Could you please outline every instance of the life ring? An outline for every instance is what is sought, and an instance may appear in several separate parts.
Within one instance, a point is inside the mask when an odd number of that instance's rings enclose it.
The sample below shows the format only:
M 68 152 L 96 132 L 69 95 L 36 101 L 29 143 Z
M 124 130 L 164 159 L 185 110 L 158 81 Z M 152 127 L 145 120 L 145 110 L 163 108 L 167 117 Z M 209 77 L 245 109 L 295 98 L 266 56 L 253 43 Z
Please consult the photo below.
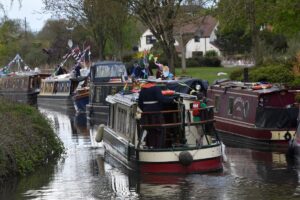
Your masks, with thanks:
M 288 141 L 291 140 L 292 137 L 290 133 L 287 131 L 284 136 L 284 139 Z
M 164 95 L 174 95 L 175 93 L 175 91 L 171 90 L 163 90 L 162 93 Z
M 253 90 L 267 89 L 272 87 L 272 84 L 258 84 L 253 86 L 252 87 Z

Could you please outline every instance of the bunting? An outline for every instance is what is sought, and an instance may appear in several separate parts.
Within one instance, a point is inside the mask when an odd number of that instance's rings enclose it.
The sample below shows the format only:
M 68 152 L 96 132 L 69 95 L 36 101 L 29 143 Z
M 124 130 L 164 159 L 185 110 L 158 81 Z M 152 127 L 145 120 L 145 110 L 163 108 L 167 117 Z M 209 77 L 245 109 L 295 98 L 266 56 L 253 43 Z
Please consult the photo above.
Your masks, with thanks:
M 90 46 L 86 47 L 83 51 L 80 51 L 80 49 L 78 46 L 74 48 L 71 50 L 72 51 L 68 53 L 63 56 L 63 60 L 64 58 L 65 60 L 72 56 L 75 59 L 76 63 L 83 62 L 85 61 L 85 56 L 86 58 L 87 53 L 90 54 Z

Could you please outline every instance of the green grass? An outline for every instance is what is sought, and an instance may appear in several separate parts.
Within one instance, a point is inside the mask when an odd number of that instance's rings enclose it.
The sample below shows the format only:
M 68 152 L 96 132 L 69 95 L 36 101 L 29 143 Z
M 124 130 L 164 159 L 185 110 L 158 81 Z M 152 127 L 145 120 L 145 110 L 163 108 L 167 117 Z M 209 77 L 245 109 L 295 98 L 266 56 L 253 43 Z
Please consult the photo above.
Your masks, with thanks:
M 230 73 L 237 68 L 235 67 L 228 68 L 220 67 L 195 67 L 191 68 L 187 68 L 187 70 L 186 74 L 182 74 L 181 69 L 182 68 L 176 68 L 176 76 L 190 76 L 195 78 L 199 78 L 205 80 L 206 80 L 210 83 L 208 84 L 212 84 L 214 80 L 226 78 L 229 78 Z M 219 72 L 223 72 L 228 74 L 227 75 L 217 76 L 218 71 Z

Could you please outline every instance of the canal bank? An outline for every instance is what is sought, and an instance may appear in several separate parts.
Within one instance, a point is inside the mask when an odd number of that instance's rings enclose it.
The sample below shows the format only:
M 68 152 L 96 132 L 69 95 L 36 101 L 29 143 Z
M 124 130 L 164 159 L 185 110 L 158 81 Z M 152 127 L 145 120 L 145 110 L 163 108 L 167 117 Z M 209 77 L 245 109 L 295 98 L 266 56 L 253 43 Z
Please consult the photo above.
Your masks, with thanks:
M 50 121 L 34 107 L 22 104 L 8 102 L 6 99 L 0 99 L 0 183 L 3 183 L 6 179 L 18 176 L 22 176 L 34 172 L 38 167 L 58 158 L 64 152 L 63 144 L 52 129 Z

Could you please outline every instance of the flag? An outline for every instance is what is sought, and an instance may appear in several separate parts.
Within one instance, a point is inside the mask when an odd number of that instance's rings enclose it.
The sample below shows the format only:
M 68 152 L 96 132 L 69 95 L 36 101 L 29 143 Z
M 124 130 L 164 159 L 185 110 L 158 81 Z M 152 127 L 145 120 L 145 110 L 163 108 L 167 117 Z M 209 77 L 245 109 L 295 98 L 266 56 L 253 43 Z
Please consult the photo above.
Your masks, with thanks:
M 67 59 L 71 56 L 76 57 L 79 53 L 80 55 L 80 49 L 78 46 L 74 48 L 69 52 L 63 56 L 63 59 Z
M 80 53 L 76 56 L 76 59 L 74 56 L 74 60 L 75 59 L 77 63 L 80 62 L 84 62 L 86 57 L 86 55 L 90 53 L 90 46 L 87 47 Z
M 83 51 L 80 51 L 80 49 L 78 46 L 74 48 L 71 50 L 72 51 L 68 53 L 63 56 L 63 59 L 67 59 L 72 56 L 75 59 L 76 63 L 82 62 L 85 61 L 86 54 L 89 53 L 90 53 L 90 46 L 86 47 Z

